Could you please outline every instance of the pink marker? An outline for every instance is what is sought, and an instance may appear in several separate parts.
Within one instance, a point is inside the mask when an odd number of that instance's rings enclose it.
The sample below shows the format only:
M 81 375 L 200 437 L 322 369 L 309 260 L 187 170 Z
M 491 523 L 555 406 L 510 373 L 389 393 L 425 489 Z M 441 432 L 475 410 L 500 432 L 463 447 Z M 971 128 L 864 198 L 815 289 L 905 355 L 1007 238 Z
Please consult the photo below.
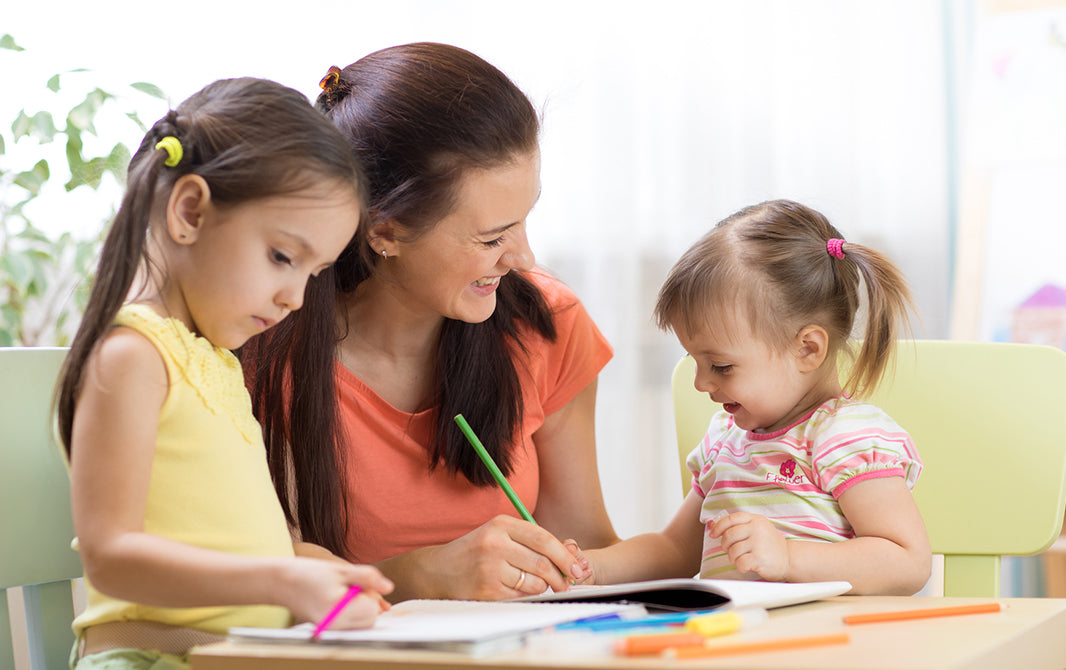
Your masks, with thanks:
M 360 586 L 356 585 L 352 585 L 345 594 L 315 628 L 311 636 L 312 639 L 317 639 L 320 635 L 339 614 L 350 601 L 360 594 L 362 590 Z

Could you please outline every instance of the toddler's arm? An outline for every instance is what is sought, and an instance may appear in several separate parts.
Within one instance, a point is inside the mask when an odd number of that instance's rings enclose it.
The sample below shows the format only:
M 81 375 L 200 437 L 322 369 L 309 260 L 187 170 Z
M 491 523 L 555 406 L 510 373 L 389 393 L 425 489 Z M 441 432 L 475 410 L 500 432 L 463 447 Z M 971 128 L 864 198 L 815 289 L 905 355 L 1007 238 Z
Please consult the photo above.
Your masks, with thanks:
M 638 535 L 601 549 L 588 550 L 582 554 L 573 541 L 567 541 L 577 555 L 585 557 L 589 563 L 588 576 L 579 583 L 607 584 L 677 577 L 692 577 L 699 571 L 702 552 L 704 527 L 699 519 L 702 499 L 696 492 L 690 492 L 673 518 L 663 531 Z
M 931 552 L 924 524 L 909 490 L 901 476 L 865 480 L 854 485 L 842 494 L 839 500 L 843 513 L 853 527 L 856 538 L 830 543 L 785 539 L 769 520 L 759 514 L 735 513 L 716 522 L 711 533 L 720 538 L 732 562 L 740 572 L 754 573 L 764 580 L 799 582 L 845 580 L 853 585 L 852 594 L 911 595 L 921 589 L 929 578 L 931 567 Z

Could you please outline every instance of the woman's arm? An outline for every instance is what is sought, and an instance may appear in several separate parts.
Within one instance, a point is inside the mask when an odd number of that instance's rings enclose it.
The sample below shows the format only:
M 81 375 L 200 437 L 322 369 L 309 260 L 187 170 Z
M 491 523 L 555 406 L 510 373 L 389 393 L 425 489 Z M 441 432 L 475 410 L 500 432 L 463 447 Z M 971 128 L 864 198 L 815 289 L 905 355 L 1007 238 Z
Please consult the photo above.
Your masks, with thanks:
M 167 395 L 167 373 L 154 347 L 141 335 L 120 327 L 107 337 L 88 360 L 73 422 L 71 472 L 73 517 L 86 576 L 103 594 L 148 605 L 171 607 L 266 604 L 287 606 L 297 618 L 312 620 L 325 615 L 351 584 L 360 584 L 373 591 L 390 587 L 374 568 L 309 559 L 239 556 L 193 546 L 144 532 L 144 517 L 160 409 Z M 377 604 L 369 597 L 352 605 L 336 626 L 353 627 L 370 625 L 377 612 Z
M 539 494 L 534 516 L 538 523 L 557 537 L 575 539 L 583 549 L 601 548 L 619 541 L 605 508 L 598 469 L 595 434 L 595 414 L 597 383 L 595 379 L 566 405 L 546 417 L 544 423 L 533 435 L 539 462 Z

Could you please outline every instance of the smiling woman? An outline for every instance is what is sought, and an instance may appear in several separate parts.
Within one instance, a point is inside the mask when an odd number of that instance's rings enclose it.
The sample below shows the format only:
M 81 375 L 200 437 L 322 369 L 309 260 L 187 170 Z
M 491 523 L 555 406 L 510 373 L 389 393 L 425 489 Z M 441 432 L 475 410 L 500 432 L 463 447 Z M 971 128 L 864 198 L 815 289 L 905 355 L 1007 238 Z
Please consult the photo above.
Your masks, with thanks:
M 408 231 L 402 223 L 391 219 L 376 222 L 367 236 L 371 247 L 389 261 L 378 265 L 376 274 L 392 292 L 400 291 L 433 314 L 468 323 L 480 323 L 490 318 L 496 309 L 496 292 L 502 277 L 512 270 L 529 271 L 534 267 L 534 257 L 526 238 L 526 218 L 538 198 L 540 190 L 539 153 L 533 151 L 515 157 L 511 163 L 490 169 L 467 169 L 457 185 L 456 206 L 435 225 L 424 231 Z M 359 323 L 360 313 L 368 307 L 354 304 L 348 320 Z M 417 405 L 427 396 L 417 392 L 408 402 L 396 405 Z
M 573 293 L 535 264 L 526 236 L 526 219 L 540 195 L 539 122 L 530 100 L 498 69 L 466 50 L 440 44 L 420 43 L 381 50 L 343 69 L 330 68 L 317 104 L 346 136 L 369 175 L 371 217 L 328 275 L 341 295 L 337 333 L 318 334 L 300 323 L 326 321 L 311 307 L 292 326 L 255 344 L 248 358 L 257 374 L 253 396 L 268 437 L 276 484 L 304 538 L 354 560 L 375 563 L 399 585 L 395 597 L 501 598 L 568 587 L 566 577 L 581 577 L 583 570 L 558 538 L 574 537 L 594 547 L 617 541 L 603 502 L 596 462 L 594 416 L 597 377 L 612 351 Z M 521 521 L 451 419 L 462 412 L 538 522 Z M 289 407 L 269 404 L 292 379 Z M 321 481 L 343 481 L 335 497 L 322 494 Z M 330 290 L 320 282 L 312 284 L 312 294 Z

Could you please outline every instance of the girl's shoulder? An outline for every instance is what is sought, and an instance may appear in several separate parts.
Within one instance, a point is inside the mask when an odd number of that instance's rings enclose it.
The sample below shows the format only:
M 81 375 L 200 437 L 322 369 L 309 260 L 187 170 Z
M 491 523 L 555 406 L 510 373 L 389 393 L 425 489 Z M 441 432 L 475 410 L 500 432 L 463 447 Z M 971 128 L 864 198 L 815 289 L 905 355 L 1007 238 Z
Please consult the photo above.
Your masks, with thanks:
M 878 432 L 901 433 L 905 432 L 894 419 L 878 406 L 868 402 L 841 395 L 831 399 L 816 408 L 804 425 L 807 438 L 825 437 L 853 432 Z
M 96 345 L 85 368 L 87 376 L 94 377 L 106 388 L 110 386 L 109 380 L 122 384 L 126 380 L 135 378 L 144 380 L 159 379 L 165 383 L 168 377 L 168 373 L 165 362 L 158 348 L 152 340 L 136 328 L 127 327 L 123 324 L 116 322 L 116 327 L 107 332 Z
M 118 312 L 114 320 L 115 325 L 127 327 L 140 333 L 154 342 L 167 346 L 167 348 L 196 346 L 195 341 L 199 340 L 208 347 L 212 346 L 208 341 L 193 334 L 179 319 L 162 316 L 151 307 L 146 304 L 125 304 Z

